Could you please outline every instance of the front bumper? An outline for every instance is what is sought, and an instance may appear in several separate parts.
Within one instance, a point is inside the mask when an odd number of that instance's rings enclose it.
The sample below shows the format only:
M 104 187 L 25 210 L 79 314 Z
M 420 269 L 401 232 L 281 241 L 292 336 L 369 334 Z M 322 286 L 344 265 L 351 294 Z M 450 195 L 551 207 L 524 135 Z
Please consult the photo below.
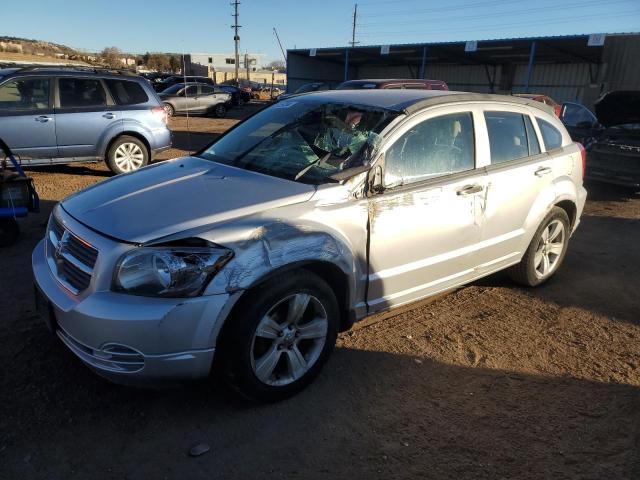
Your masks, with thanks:
M 48 323 L 65 345 L 87 365 L 101 375 L 119 383 L 138 385 L 156 384 L 165 381 L 195 379 L 205 377 L 209 374 L 214 354 L 217 335 L 231 305 L 229 295 L 213 295 L 179 299 L 138 297 L 95 288 L 93 284 L 83 293 L 75 295 L 64 287 L 58 280 L 47 262 L 44 239 L 35 248 L 32 255 L 32 265 L 37 291 L 44 299 L 43 303 L 48 306 L 46 314 L 52 317 Z

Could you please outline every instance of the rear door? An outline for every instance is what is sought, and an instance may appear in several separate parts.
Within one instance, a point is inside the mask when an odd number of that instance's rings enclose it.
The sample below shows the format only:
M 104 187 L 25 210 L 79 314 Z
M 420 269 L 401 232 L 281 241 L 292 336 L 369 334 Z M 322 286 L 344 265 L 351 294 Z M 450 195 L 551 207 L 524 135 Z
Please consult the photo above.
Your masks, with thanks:
M 22 160 L 54 158 L 58 156 L 56 140 L 56 118 L 53 107 L 53 91 L 51 78 L 37 76 L 33 77 L 20 77 L 5 82 L 0 88 L 0 136 L 9 146 Z
M 106 90 L 102 80 L 95 77 L 65 77 L 57 77 L 56 114 L 56 131 L 59 153 L 61 157 L 94 158 L 98 156 L 101 143 L 107 138 L 112 138 L 122 131 L 122 124 L 121 113 Z
M 527 233 L 531 227 L 530 222 L 538 220 L 529 217 L 537 201 L 547 206 L 554 201 L 554 192 L 551 186 L 553 179 L 553 162 L 552 157 L 544 153 L 534 118 L 526 108 L 497 106 L 495 108 L 487 107 L 484 112 L 486 130 L 482 135 L 487 135 L 490 151 L 490 162 L 486 167 L 488 174 L 488 184 L 485 198 L 482 233 L 482 248 L 477 267 L 479 271 L 492 271 L 513 263 L 519 259 L 526 245 Z

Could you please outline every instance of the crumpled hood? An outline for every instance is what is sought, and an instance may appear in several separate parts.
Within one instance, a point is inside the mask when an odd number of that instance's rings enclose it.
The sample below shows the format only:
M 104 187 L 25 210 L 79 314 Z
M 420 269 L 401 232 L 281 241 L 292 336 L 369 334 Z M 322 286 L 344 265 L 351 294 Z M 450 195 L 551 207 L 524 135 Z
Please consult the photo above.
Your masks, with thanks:
M 594 105 L 596 116 L 600 124 L 606 127 L 625 124 L 636 123 L 640 123 L 640 91 L 614 91 L 606 94 L 596 101 Z
M 305 201 L 311 198 L 315 190 L 314 186 L 268 176 L 227 166 L 195 157 L 185 157 L 150 166 L 134 173 L 117 176 L 68 197 L 61 204 L 62 208 L 79 221 L 95 230 L 120 240 L 137 243 L 144 243 L 193 228 L 210 225 L 272 208 Z

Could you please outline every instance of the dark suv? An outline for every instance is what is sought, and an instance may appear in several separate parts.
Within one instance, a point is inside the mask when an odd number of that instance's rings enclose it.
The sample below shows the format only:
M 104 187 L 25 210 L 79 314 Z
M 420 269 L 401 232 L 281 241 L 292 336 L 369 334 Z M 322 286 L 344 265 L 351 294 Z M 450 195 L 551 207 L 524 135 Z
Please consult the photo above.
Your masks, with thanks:
M 26 67 L 18 68 L 0 69 L 0 136 L 25 165 L 35 165 L 105 160 L 110 169 L 115 173 L 131 172 L 147 164 L 156 153 L 171 147 L 171 135 L 167 125 L 167 116 L 161 102 L 147 81 L 139 76 L 95 69 L 48 67 Z

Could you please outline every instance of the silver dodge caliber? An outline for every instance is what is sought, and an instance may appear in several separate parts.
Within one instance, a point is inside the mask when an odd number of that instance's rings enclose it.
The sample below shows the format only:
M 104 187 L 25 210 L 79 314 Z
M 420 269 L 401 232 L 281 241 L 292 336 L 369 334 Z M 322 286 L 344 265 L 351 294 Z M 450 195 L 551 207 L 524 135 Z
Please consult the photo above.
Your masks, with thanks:
M 235 126 L 198 154 L 165 162 L 107 180 L 65 199 L 53 210 L 44 239 L 35 248 L 32 258 L 38 308 L 52 331 L 88 366 L 113 381 L 137 384 L 208 377 L 214 358 L 231 384 L 243 395 L 261 401 L 275 401 L 299 391 L 314 379 L 332 351 L 338 333 L 365 316 L 422 299 L 504 269 L 519 283 L 533 287 L 546 281 L 560 268 L 572 233 L 578 225 L 587 194 L 582 185 L 585 155 L 550 109 L 540 102 L 510 97 L 440 91 L 380 90 L 372 91 L 326 91 L 295 96 L 272 105 Z

